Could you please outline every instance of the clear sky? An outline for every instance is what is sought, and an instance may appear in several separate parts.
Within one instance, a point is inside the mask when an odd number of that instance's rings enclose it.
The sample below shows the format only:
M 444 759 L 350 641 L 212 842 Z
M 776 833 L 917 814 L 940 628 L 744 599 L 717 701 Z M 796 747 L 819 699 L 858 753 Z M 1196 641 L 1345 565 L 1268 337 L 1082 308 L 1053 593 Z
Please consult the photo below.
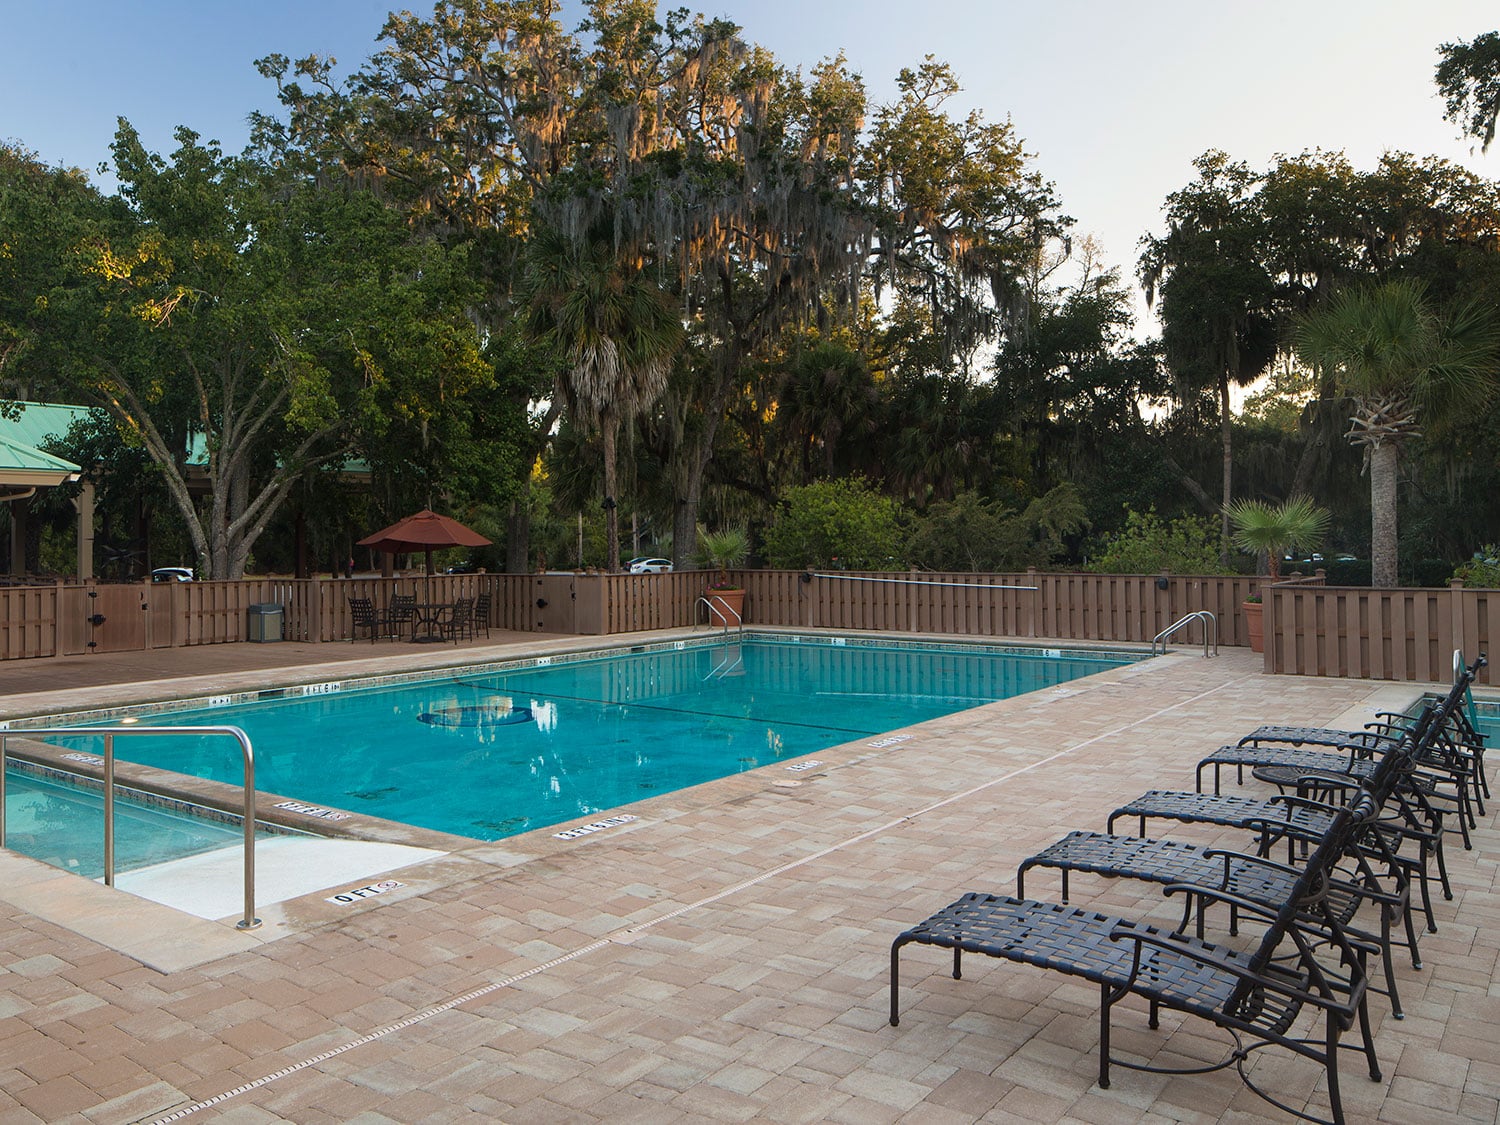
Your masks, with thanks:
M 965 88 L 955 112 L 980 109 L 989 120 L 1011 119 L 1082 234 L 1095 234 L 1109 263 L 1132 269 L 1143 232 L 1160 230 L 1162 200 L 1192 178 L 1191 159 L 1213 146 L 1260 167 L 1274 155 L 1318 147 L 1345 151 L 1359 168 L 1370 167 L 1386 149 L 1444 155 L 1489 176 L 1500 175 L 1500 150 L 1481 156 L 1445 120 L 1432 80 L 1439 44 L 1500 28 L 1500 6 L 1477 0 L 1136 0 L 716 0 L 684 6 L 732 19 L 789 65 L 808 66 L 842 49 L 878 102 L 892 98 L 896 73 L 930 54 L 953 65 Z M 276 50 L 293 58 L 317 51 L 351 67 L 372 51 L 389 3 L 367 0 L 0 0 L 0 138 L 19 142 L 49 162 L 91 169 L 106 159 L 117 115 L 129 118 L 152 150 L 170 152 L 172 127 L 182 123 L 236 151 L 244 144 L 249 111 L 275 109 L 274 88 L 255 73 L 251 60 Z

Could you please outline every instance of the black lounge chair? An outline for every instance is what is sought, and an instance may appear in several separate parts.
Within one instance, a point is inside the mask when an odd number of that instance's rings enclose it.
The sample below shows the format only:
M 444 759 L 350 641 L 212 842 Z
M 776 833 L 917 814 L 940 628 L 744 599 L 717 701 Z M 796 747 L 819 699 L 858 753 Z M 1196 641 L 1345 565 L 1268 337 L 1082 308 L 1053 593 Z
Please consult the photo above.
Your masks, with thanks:
M 1248 829 L 1261 835 L 1260 853 L 1266 855 L 1273 844 L 1284 839 L 1288 844 L 1288 860 L 1293 860 L 1298 842 L 1323 835 L 1337 811 L 1327 803 L 1289 796 L 1262 798 L 1153 789 L 1111 812 L 1106 831 L 1113 836 L 1118 818 L 1137 817 L 1140 837 L 1147 837 L 1146 822 L 1152 818 Z M 1421 787 L 1403 784 L 1406 762 L 1419 753 L 1426 729 L 1410 733 L 1410 754 L 1392 754 L 1383 759 L 1370 781 L 1378 806 L 1384 805 L 1388 815 L 1373 826 L 1395 865 L 1418 884 L 1429 933 L 1437 929 L 1430 896 L 1429 869 L 1435 860 L 1445 899 L 1453 899 L 1443 848 L 1442 813 L 1428 803 Z M 1330 789 L 1337 781 L 1320 775 L 1317 784 Z M 1349 779 L 1347 791 L 1359 791 L 1359 783 Z
M 1246 766 L 1288 765 L 1313 771 L 1343 769 L 1358 776 L 1367 770 L 1359 764 L 1399 746 L 1425 713 L 1431 712 L 1442 735 L 1439 751 L 1431 762 L 1437 778 L 1453 786 L 1453 794 L 1444 794 L 1458 809 L 1467 849 L 1471 844 L 1466 830 L 1477 824 L 1475 814 L 1484 815 L 1483 797 L 1490 795 L 1484 765 L 1485 738 L 1471 723 L 1464 706 L 1477 673 L 1488 664 L 1484 653 L 1466 667 L 1455 653 L 1459 669 L 1452 687 L 1441 701 L 1427 704 L 1417 715 L 1386 713 L 1359 731 L 1266 724 L 1244 736 L 1236 745 L 1223 747 L 1198 764 L 1198 788 L 1201 792 L 1204 767 L 1214 767 L 1214 793 L 1219 792 L 1221 767 L 1235 765 L 1240 783 Z M 1304 746 L 1326 747 L 1347 756 L 1341 768 L 1337 755 L 1299 750 Z
M 1022 862 L 1017 871 L 1017 897 L 1026 898 L 1026 872 L 1036 866 L 1060 871 L 1062 902 L 1069 902 L 1071 872 L 1080 871 L 1111 878 L 1127 878 L 1166 885 L 1200 886 L 1272 907 L 1286 900 L 1301 869 L 1260 856 L 1177 841 L 1075 831 Z M 1356 840 L 1337 879 L 1329 880 L 1328 906 L 1352 940 L 1368 942 L 1380 952 L 1386 989 L 1395 1019 L 1404 1018 L 1393 966 L 1393 946 L 1402 944 L 1409 950 L 1414 970 L 1422 967 L 1411 910 L 1409 877 L 1396 864 L 1378 833 L 1369 832 L 1365 841 Z M 1196 906 L 1196 936 L 1204 937 L 1206 901 L 1186 892 L 1181 930 L 1185 932 Z M 1359 911 L 1363 903 L 1374 903 L 1379 915 L 1379 930 L 1367 931 L 1354 924 Z M 1387 888 L 1371 864 L 1372 858 L 1384 865 L 1393 885 Z M 1230 904 L 1229 935 L 1238 933 L 1238 908 Z M 1394 923 L 1405 925 L 1405 941 L 1392 937 Z M 1302 920 L 1316 926 L 1316 917 Z
M 968 894 L 896 938 L 891 949 L 891 1024 L 899 1024 L 899 954 L 904 945 L 917 943 L 953 949 L 953 978 L 960 979 L 964 951 L 1050 968 L 1100 985 L 1099 1086 L 1109 1088 L 1111 1063 L 1157 1073 L 1206 1073 L 1234 1064 L 1247 1087 L 1266 1100 L 1300 1117 L 1319 1121 L 1255 1085 L 1243 1064 L 1252 1051 L 1275 1044 L 1320 1063 L 1326 1071 L 1332 1124 L 1344 1122 L 1337 1064 L 1340 1036 L 1358 1021 L 1371 1079 L 1382 1077 L 1372 1039 L 1366 997 L 1365 950 L 1345 936 L 1325 893 L 1329 876 L 1359 827 L 1372 822 L 1378 811 L 1372 798 L 1364 794 L 1351 806 L 1335 811 L 1323 838 L 1278 910 L 1208 888 L 1169 886 L 1166 893 L 1185 893 L 1238 906 L 1242 916 L 1260 919 L 1267 924 L 1258 946 L 1246 953 L 1138 922 L 1057 904 L 980 893 Z M 1156 1028 L 1161 1007 L 1200 1017 L 1229 1032 L 1235 1044 L 1224 1060 L 1206 1066 L 1170 1068 L 1123 1061 L 1110 1053 L 1111 1016 L 1114 1005 L 1131 994 L 1149 1003 L 1149 1026 Z M 1322 1039 L 1293 1034 L 1297 1018 L 1308 1008 L 1323 1016 Z M 1340 964 L 1333 972 L 1318 959 L 1316 949 L 1332 947 Z M 1316 914 L 1322 921 L 1316 932 L 1309 932 L 1300 920 Z
M 474 607 L 472 622 L 473 632 L 476 637 L 481 631 L 486 637 L 490 637 L 490 625 L 492 598 L 492 594 L 488 592 L 477 595 Z

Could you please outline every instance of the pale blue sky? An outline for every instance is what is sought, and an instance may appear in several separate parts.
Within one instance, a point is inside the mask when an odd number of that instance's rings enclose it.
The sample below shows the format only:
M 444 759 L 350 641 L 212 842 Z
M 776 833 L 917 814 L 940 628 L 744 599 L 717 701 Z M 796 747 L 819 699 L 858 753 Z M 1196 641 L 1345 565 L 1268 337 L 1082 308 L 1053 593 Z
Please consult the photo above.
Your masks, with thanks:
M 1362 168 L 1388 149 L 1445 155 L 1490 176 L 1500 174 L 1500 152 L 1481 157 L 1443 119 L 1432 81 L 1437 44 L 1500 28 L 1500 7 L 1480 0 L 1266 0 L 1235 4 L 1202 0 L 714 0 L 701 10 L 733 19 L 787 64 L 806 66 L 843 49 L 878 101 L 893 95 L 895 73 L 930 53 L 952 64 L 966 87 L 960 109 L 979 108 L 990 120 L 1010 117 L 1079 226 L 1101 239 L 1107 261 L 1131 269 L 1141 234 L 1159 228 L 1162 199 L 1192 177 L 1191 159 L 1211 146 L 1262 166 L 1277 152 L 1341 148 Z M 170 151 L 172 127 L 181 122 L 235 151 L 245 143 L 247 113 L 275 108 L 273 87 L 254 72 L 251 60 L 269 52 L 334 54 L 349 67 L 372 50 L 389 3 L 351 0 L 0 0 L 0 138 L 20 142 L 49 161 L 91 169 L 107 158 L 116 115 L 130 118 L 153 150 Z

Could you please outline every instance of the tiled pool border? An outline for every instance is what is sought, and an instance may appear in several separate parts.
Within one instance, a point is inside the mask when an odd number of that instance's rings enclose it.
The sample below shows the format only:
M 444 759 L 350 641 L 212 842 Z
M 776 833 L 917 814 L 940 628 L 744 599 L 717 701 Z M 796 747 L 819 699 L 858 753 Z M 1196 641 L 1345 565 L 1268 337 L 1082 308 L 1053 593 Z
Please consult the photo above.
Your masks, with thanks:
M 626 644 L 397 673 L 357 675 L 348 678 L 162 701 L 0 720 L 0 730 L 21 732 L 43 726 L 84 725 L 120 719 L 193 710 L 211 710 L 251 703 L 387 687 L 450 678 L 459 667 L 467 676 L 596 660 L 608 657 L 711 647 L 745 642 L 856 648 L 880 648 L 919 652 L 941 652 L 1070 660 L 1112 660 L 1123 666 L 1152 658 L 1149 652 L 1137 648 L 1064 648 L 1049 646 L 896 639 L 884 636 L 860 636 L 758 631 L 743 632 L 728 640 L 718 635 Z

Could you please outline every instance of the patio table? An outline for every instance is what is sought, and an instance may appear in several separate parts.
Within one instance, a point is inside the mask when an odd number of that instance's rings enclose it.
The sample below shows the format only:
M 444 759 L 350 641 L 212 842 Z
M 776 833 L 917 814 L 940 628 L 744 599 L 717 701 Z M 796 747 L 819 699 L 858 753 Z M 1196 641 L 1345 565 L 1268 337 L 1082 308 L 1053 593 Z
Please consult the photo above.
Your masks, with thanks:
M 412 642 L 417 643 L 440 643 L 447 640 L 444 630 L 447 617 L 451 615 L 453 608 L 452 603 L 419 603 L 413 607 L 413 629 Z

